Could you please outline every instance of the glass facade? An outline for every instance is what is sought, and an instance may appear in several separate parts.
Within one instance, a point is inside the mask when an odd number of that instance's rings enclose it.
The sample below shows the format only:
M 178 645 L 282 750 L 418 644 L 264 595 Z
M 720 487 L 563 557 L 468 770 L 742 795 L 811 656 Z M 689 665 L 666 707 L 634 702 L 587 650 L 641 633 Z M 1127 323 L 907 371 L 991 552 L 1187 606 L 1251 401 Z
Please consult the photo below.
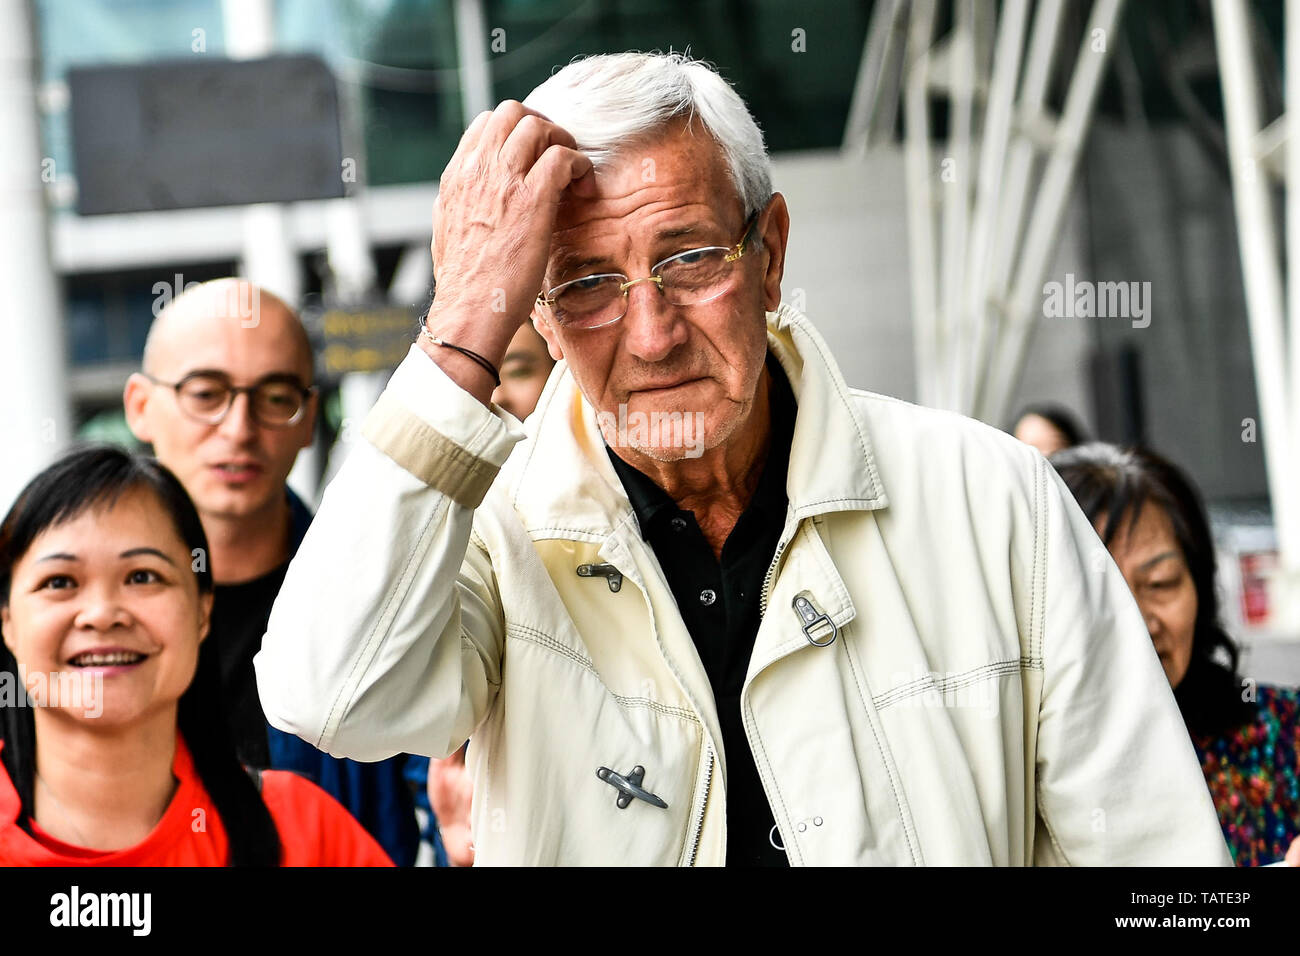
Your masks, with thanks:
M 748 101 L 773 151 L 836 147 L 840 142 L 865 39 L 871 3 L 849 0 L 482 0 L 484 36 L 478 38 L 490 72 L 492 101 L 523 97 L 557 68 L 577 55 L 633 49 L 683 50 L 714 63 Z M 276 53 L 313 53 L 325 60 L 338 79 L 343 120 L 344 155 L 358 158 L 358 181 L 372 186 L 436 182 L 465 128 L 454 0 L 272 0 L 274 47 Z M 222 0 L 35 0 L 42 85 L 40 107 L 46 157 L 53 158 L 57 181 L 75 177 L 66 76 L 72 67 L 226 56 L 227 50 Z M 106 410 L 115 400 L 98 370 L 134 368 L 152 317 L 155 284 L 181 271 L 187 283 L 230 273 L 236 265 L 227 259 L 187 264 L 161 260 L 154 266 L 64 276 L 69 355 L 81 417 Z M 51 192 L 59 216 L 74 216 L 70 190 Z M 309 268 L 304 275 L 309 288 L 319 287 Z
M 685 50 L 716 64 L 749 102 L 774 151 L 838 146 L 866 35 L 870 3 L 859 0 L 484 0 L 484 50 L 491 72 L 494 100 L 520 98 L 573 56 L 633 49 Z M 453 0 L 276 0 L 273 6 L 276 52 L 316 52 L 330 65 L 338 79 L 352 143 L 358 133 L 364 144 L 363 180 L 372 185 L 436 181 L 464 127 Z M 221 0 L 37 0 L 42 79 L 56 88 L 71 66 L 137 63 L 196 56 L 226 55 Z M 61 173 L 74 172 L 65 98 L 46 96 L 43 124 L 47 151 Z
M 556 69 L 576 56 L 627 50 L 684 51 L 713 63 L 748 103 L 772 151 L 838 147 L 841 139 L 865 42 L 871 3 L 851 0 L 715 0 L 711 2 L 669 0 L 485 0 L 495 99 L 522 98 Z

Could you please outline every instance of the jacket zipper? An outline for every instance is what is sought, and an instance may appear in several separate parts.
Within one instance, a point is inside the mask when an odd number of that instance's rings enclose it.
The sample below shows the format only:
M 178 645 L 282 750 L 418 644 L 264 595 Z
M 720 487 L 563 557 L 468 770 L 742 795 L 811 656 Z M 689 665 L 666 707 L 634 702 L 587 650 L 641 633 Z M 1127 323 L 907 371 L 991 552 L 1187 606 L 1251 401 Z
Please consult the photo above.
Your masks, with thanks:
M 775 572 L 779 564 L 782 554 L 793 538 L 793 533 L 788 538 L 783 537 L 779 544 L 772 561 L 765 575 L 760 594 L 760 619 L 765 618 L 768 607 L 769 592 L 773 582 Z
M 708 757 L 704 794 L 700 805 L 699 816 L 694 829 L 690 853 L 688 859 L 687 865 L 694 867 L 702 831 L 703 818 L 706 810 L 711 788 L 711 781 L 714 762 L 714 756 L 711 748 L 706 744 L 706 750 Z
M 783 530 L 783 534 L 764 579 L 760 594 L 760 620 L 765 619 L 768 608 L 769 593 L 773 583 L 775 573 L 783 553 L 794 537 L 793 532 L 787 537 Z M 751 746 L 750 741 L 749 715 L 745 714 L 745 695 L 742 690 L 741 702 L 742 706 L 742 723 L 746 738 L 747 745 Z M 770 806 L 771 799 L 767 792 L 766 784 L 762 784 L 764 795 Z

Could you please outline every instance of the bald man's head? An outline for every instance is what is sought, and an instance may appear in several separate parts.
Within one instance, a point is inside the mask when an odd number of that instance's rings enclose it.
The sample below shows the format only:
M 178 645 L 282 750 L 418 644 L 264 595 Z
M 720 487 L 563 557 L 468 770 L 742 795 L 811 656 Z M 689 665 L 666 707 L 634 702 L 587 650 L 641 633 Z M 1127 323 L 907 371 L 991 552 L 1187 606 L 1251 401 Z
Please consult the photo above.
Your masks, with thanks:
M 169 364 L 176 350 L 184 351 L 190 337 L 212 334 L 211 323 L 232 323 L 245 330 L 257 330 L 265 320 L 273 326 L 272 335 L 286 335 L 293 340 L 293 350 L 302 362 L 302 374 L 308 382 L 314 377 L 314 354 L 306 331 L 294 310 L 276 295 L 246 280 L 231 277 L 218 279 L 189 287 L 159 311 L 148 332 L 143 352 L 143 369 L 149 373 L 158 376 L 157 363 Z
M 130 377 L 123 397 L 128 423 L 139 440 L 153 444 L 155 454 L 184 484 L 204 520 L 260 521 L 285 502 L 285 482 L 299 450 L 311 442 L 316 408 L 311 343 L 297 315 L 284 301 L 244 280 L 227 278 L 192 286 L 158 313 L 147 337 L 142 372 Z M 286 424 L 281 411 L 298 407 L 302 411 Z

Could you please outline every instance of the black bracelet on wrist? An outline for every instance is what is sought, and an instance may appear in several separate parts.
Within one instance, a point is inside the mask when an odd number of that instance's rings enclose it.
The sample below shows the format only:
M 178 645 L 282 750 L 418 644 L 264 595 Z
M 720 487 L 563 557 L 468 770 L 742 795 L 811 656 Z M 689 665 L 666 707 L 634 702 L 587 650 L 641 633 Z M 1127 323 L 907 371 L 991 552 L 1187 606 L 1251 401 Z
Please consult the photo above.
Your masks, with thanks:
M 467 348 L 447 342 L 436 336 L 430 331 L 424 320 L 421 320 L 421 334 L 425 336 L 436 345 L 456 351 L 466 356 L 485 370 L 493 378 L 495 386 L 499 386 L 501 382 L 499 372 L 491 362 L 481 355 Z

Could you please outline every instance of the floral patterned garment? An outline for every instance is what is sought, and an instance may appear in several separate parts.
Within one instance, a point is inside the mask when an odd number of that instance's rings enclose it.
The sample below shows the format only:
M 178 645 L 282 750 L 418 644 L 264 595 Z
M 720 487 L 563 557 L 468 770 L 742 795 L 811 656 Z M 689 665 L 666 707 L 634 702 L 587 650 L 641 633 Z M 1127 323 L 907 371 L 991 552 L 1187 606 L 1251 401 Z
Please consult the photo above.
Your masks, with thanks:
M 1213 798 L 1223 832 L 1235 863 L 1239 866 L 1256 866 L 1280 861 L 1300 831 L 1300 784 L 1296 778 L 1300 768 L 1300 690 L 1258 686 L 1255 719 L 1221 736 L 1192 738 Z

